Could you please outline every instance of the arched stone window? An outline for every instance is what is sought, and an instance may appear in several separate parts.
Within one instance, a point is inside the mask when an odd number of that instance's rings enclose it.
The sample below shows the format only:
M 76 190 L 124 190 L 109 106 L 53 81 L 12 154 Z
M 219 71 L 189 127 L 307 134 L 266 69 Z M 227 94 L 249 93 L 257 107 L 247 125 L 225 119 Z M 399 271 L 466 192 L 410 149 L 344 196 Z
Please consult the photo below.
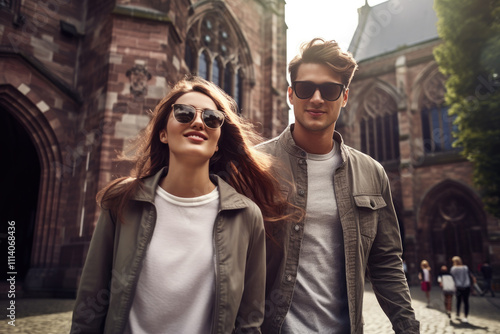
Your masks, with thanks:
M 185 54 L 184 59 L 187 66 L 192 74 L 196 73 L 196 63 L 193 48 L 190 44 L 191 43 L 186 43 L 185 46 Z
M 204 52 L 202 52 L 199 58 L 198 75 L 203 78 L 209 80 L 209 59 L 208 55 Z
M 215 59 L 214 63 L 213 61 L 212 76 L 212 82 L 218 85 L 220 85 L 221 79 L 220 75 L 221 71 L 220 69 L 221 67 L 219 59 Z
M 231 65 L 227 65 L 224 72 L 224 83 L 223 88 L 229 95 L 233 95 L 233 72 L 232 67 Z
M 362 117 L 360 122 L 361 150 L 380 162 L 389 162 L 399 159 L 399 133 L 397 107 L 395 100 L 390 95 L 380 88 L 376 88 L 371 91 L 369 96 L 364 102 Z
M 448 115 L 448 108 L 444 102 L 445 87 L 444 83 L 445 79 L 441 73 L 438 72 L 426 81 L 423 86 L 423 93 L 421 105 L 422 136 L 425 154 L 430 154 L 444 152 L 454 150 L 452 144 L 454 140 L 451 132 L 456 131 L 456 127 L 453 123 L 456 117 Z
M 235 80 L 234 97 L 235 100 L 240 107 L 240 111 L 241 111 L 241 107 L 243 103 L 243 80 L 244 76 L 242 71 L 240 68 L 237 73 Z
M 245 73 L 249 73 L 250 61 L 250 52 L 237 26 L 227 10 L 226 12 L 220 3 L 216 8 L 210 7 L 207 3 L 208 9 L 193 16 L 187 35 L 184 60 L 189 72 L 204 77 L 218 85 L 225 91 L 234 98 L 241 110 L 243 110 L 245 81 L 249 80 Z M 198 59 L 192 59 L 197 55 Z

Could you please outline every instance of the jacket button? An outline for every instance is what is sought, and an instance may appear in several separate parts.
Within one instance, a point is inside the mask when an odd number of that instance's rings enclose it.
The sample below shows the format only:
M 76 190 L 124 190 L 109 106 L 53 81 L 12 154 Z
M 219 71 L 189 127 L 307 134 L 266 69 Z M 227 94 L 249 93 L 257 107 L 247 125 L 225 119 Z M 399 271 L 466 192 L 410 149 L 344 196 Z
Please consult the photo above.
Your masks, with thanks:
M 288 282 L 291 282 L 292 280 L 292 275 L 288 274 L 286 277 L 286 281 Z
M 299 189 L 298 192 L 298 193 L 300 196 L 304 196 L 305 192 L 303 189 Z
M 306 156 L 306 152 L 302 151 L 301 154 L 304 158 Z
M 297 233 L 300 229 L 300 225 L 298 224 L 297 223 L 294 227 L 295 231 L 297 231 Z

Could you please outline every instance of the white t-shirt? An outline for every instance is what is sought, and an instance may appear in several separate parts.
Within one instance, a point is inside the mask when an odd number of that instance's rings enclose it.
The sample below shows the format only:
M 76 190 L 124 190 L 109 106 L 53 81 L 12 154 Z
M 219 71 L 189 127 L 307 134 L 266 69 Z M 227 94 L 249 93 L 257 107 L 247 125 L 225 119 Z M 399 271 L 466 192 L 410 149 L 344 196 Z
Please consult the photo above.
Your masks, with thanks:
M 129 317 L 126 333 L 207 333 L 211 330 L 215 292 L 215 268 L 213 242 L 213 228 L 219 206 L 219 193 L 217 188 L 209 194 L 193 198 L 182 198 L 171 195 L 158 186 L 154 203 L 157 210 L 157 222 L 143 264 Z

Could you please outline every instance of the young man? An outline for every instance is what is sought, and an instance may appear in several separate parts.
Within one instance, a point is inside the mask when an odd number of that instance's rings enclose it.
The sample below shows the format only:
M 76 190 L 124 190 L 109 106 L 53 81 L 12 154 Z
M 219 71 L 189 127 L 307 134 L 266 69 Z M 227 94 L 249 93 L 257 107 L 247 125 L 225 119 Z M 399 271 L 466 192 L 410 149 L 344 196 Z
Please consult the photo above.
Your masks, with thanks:
M 294 109 L 296 123 L 288 127 L 280 136 L 260 145 L 260 149 L 276 157 L 276 175 L 284 179 L 282 186 L 292 203 L 306 211 L 305 217 L 299 222 L 288 221 L 281 228 L 271 232 L 272 237 L 267 244 L 267 270 L 266 313 L 262 333 L 363 333 L 362 306 L 366 273 L 369 278 L 382 308 L 389 318 L 396 333 L 419 333 L 419 323 L 415 318 L 402 264 L 402 247 L 398 224 L 392 202 L 389 181 L 381 165 L 368 156 L 345 145 L 335 126 L 341 110 L 347 103 L 350 83 L 357 64 L 350 54 L 341 51 L 336 42 L 314 39 L 302 47 L 301 53 L 290 62 L 289 69 L 292 85 L 288 90 L 289 99 Z

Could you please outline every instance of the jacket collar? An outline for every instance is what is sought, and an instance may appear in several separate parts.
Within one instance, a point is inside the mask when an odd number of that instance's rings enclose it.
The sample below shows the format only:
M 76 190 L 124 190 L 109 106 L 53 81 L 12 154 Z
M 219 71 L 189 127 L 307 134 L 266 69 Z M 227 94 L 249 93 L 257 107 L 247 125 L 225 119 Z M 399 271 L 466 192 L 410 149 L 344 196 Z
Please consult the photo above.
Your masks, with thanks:
M 236 191 L 236 190 L 217 175 L 211 173 L 210 177 L 211 181 L 219 187 L 220 203 L 220 210 L 232 210 L 245 208 L 249 206 L 249 199 Z M 167 174 L 168 168 L 164 167 L 154 175 L 144 179 L 139 189 L 132 197 L 133 200 L 150 202 L 150 203 L 154 203 L 155 196 L 157 187 L 161 179 Z
M 306 158 L 308 153 L 301 148 L 297 146 L 293 138 L 292 133 L 295 124 L 291 124 L 284 130 L 278 138 L 278 142 L 282 145 L 288 153 L 300 158 Z M 340 150 L 343 164 L 348 158 L 348 153 L 342 137 L 340 133 L 334 130 L 333 140 L 340 145 Z

